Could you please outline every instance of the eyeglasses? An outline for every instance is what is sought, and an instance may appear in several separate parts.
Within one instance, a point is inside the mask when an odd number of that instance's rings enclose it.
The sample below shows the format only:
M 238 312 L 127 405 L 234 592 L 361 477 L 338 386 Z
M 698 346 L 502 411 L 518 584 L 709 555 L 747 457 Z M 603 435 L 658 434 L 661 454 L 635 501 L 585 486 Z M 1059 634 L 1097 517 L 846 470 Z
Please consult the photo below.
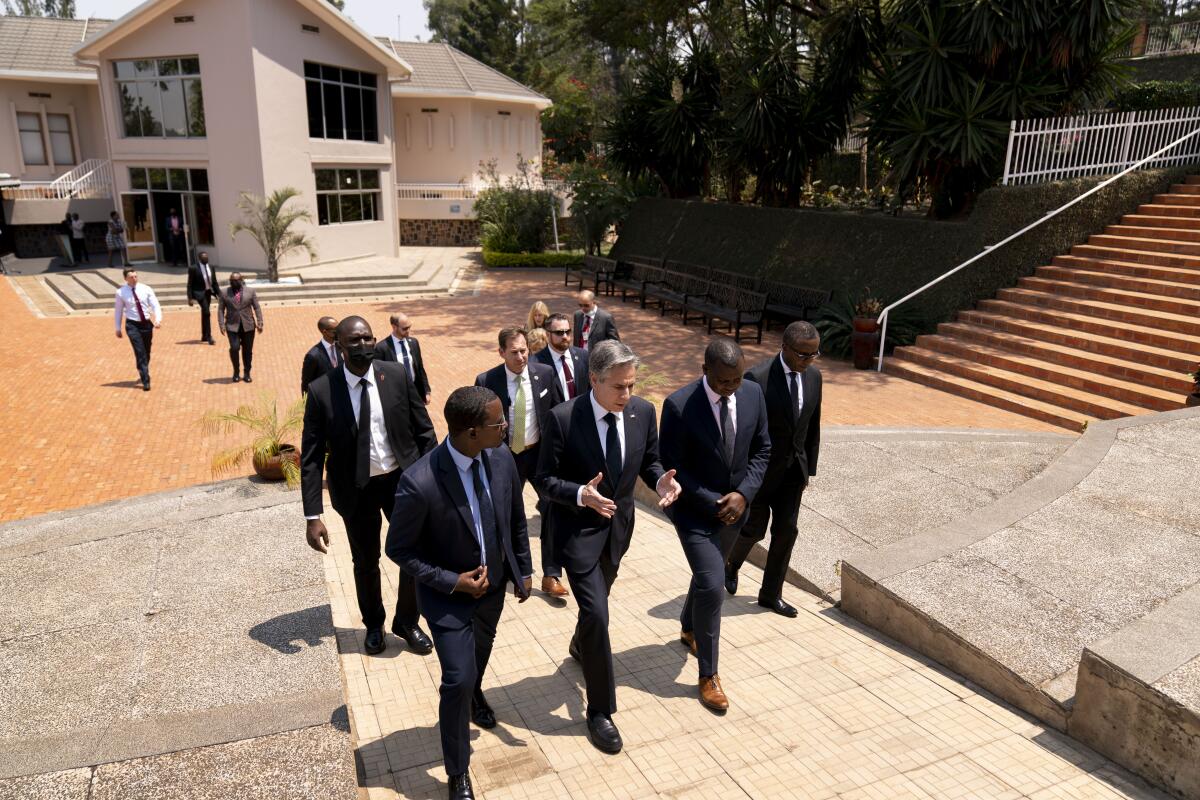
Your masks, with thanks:
M 502 429 L 508 426 L 508 420 L 502 420 L 501 422 L 495 423 L 491 423 L 474 426 L 472 427 L 479 428 L 500 428 Z
M 819 349 L 815 351 L 808 353 L 798 351 L 784 344 L 785 348 L 800 359 L 806 361 L 816 359 L 821 355 L 821 351 Z
M 554 335 L 565 336 L 571 334 L 571 330 L 569 327 L 568 329 L 558 330 L 551 330 L 547 331 L 550 335 Z

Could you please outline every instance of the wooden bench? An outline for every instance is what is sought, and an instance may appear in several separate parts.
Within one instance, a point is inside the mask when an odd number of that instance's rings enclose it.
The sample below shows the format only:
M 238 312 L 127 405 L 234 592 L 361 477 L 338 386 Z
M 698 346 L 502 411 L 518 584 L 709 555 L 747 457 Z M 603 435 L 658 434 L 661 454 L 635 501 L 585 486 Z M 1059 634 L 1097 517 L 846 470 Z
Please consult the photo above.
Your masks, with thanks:
M 810 320 L 813 312 L 829 302 L 831 295 L 831 291 L 796 286 L 775 281 L 764 280 L 760 284 L 760 290 L 767 295 L 766 315 L 768 330 L 773 319 L 786 321 L 801 320 Z
M 708 294 L 704 300 L 688 301 L 688 310 L 698 312 L 707 323 L 709 335 L 713 333 L 714 326 L 720 322 L 728 323 L 728 330 L 739 343 L 742 327 L 754 327 L 756 334 L 755 343 L 761 343 L 764 323 L 766 317 L 767 295 L 763 293 L 741 288 L 735 285 L 713 280 L 710 284 Z
M 664 278 L 664 270 L 660 267 L 633 262 L 634 263 L 619 262 L 617 274 L 610 285 L 613 291 L 620 290 L 622 303 L 632 296 L 637 297 L 641 308 L 646 308 L 647 298 L 646 290 L 648 286 L 663 282 Z
M 665 316 L 669 310 L 677 309 L 682 311 L 686 304 L 689 294 L 697 296 L 705 294 L 707 290 L 707 280 L 697 278 L 687 273 L 664 269 L 662 281 L 645 287 L 645 296 L 648 302 L 657 301 L 660 311 L 660 316 Z
M 617 263 L 614 259 L 589 255 L 584 257 L 584 261 L 579 270 L 579 277 L 578 288 L 581 290 L 585 288 L 591 289 L 597 295 L 603 294 L 615 275 L 617 268 Z

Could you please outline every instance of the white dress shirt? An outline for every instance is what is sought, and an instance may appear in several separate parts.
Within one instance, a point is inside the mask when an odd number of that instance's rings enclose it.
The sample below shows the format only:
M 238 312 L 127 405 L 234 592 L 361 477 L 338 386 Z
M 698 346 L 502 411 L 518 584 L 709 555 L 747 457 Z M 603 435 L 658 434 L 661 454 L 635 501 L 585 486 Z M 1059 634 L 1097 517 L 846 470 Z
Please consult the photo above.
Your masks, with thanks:
M 604 418 L 608 413 L 614 413 L 616 420 L 618 439 L 622 455 L 621 461 L 623 465 L 627 451 L 623 418 L 623 412 L 610 412 L 597 402 L 593 392 L 589 391 L 588 396 L 592 409 L 599 438 L 600 449 L 607 459 L 607 445 L 608 423 Z M 577 505 L 583 506 L 582 497 L 583 485 L 577 492 Z
M 208 292 L 212 290 L 212 267 L 210 263 L 201 263 L 199 266 L 205 284 L 205 288 Z
M 721 430 L 721 412 L 720 401 L 722 396 L 713 390 L 707 382 L 706 375 L 702 380 L 704 389 L 710 403 L 710 407 L 716 421 L 718 432 Z M 728 406 L 732 436 L 736 437 L 737 427 L 736 421 L 737 417 L 736 412 L 736 393 L 728 398 Z
M 562 397 L 566 399 L 571 398 L 568 388 L 565 373 L 563 367 L 563 359 L 565 358 L 571 370 L 572 380 L 576 387 L 576 393 L 578 394 L 579 388 L 578 377 L 573 358 L 569 348 L 565 353 L 560 353 L 550 346 L 551 357 L 562 392 Z
M 590 312 L 583 314 L 583 318 L 589 322 L 585 323 L 581 319 L 580 336 L 583 347 L 587 349 L 590 336 L 594 328 L 596 314 L 598 310 L 598 305 L 594 305 Z
M 523 371 L 520 375 L 512 373 L 506 366 L 505 371 L 510 402 L 508 416 L 510 438 L 515 428 L 515 411 L 518 386 L 518 381 L 524 384 L 524 389 L 526 401 L 526 410 L 524 436 L 525 447 L 528 448 L 537 443 L 540 437 L 535 404 L 536 400 L 528 366 Z
M 390 473 L 398 467 L 398 461 L 392 449 L 388 436 L 376 376 L 372 365 L 364 376 L 360 377 L 353 374 L 343 365 L 343 371 L 346 379 L 355 420 L 359 419 L 361 389 L 359 385 L 363 380 L 367 382 L 367 390 L 370 401 L 370 477 Z
M 157 325 L 161 323 L 161 310 L 154 291 L 148 286 L 140 284 L 133 288 L 126 284 L 119 288 L 115 294 L 114 309 L 114 316 L 115 328 L 119 332 L 122 328 L 122 315 L 126 321 L 141 322 L 135 295 L 140 303 L 146 321 Z
M 480 565 L 485 565 L 487 561 L 487 554 L 478 500 L 474 485 L 474 479 L 472 473 L 472 464 L 480 460 L 480 456 L 473 459 L 464 455 L 455 449 L 447 437 L 446 442 L 447 449 L 455 465 L 469 503 L 474 529 L 475 537 L 480 548 L 481 558 Z M 481 463 L 479 471 L 484 490 L 490 499 L 492 496 L 486 470 Z
M 410 380 L 415 382 L 414 365 L 414 360 L 412 351 L 408 348 L 406 339 L 400 339 L 393 334 L 391 337 L 394 349 L 397 355 L 397 360 L 401 365 L 406 367 Z M 405 362 L 405 356 L 406 352 L 408 356 L 407 365 Z
M 803 373 L 792 370 L 785 361 L 781 351 L 779 359 L 785 373 L 785 386 L 790 397 L 791 376 L 794 372 L 796 376 L 799 402 L 796 411 L 797 415 L 802 411 L 804 403 L 804 393 L 802 377 Z

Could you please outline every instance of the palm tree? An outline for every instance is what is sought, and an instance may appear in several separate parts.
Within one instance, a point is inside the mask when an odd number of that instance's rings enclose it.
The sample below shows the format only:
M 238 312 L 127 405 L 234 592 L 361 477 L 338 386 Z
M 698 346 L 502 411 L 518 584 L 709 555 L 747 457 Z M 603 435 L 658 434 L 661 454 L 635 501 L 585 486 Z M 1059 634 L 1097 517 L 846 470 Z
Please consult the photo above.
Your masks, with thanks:
M 231 238 L 235 239 L 239 232 L 247 232 L 256 240 L 266 255 L 269 281 L 276 283 L 279 279 L 279 262 L 288 254 L 297 250 L 306 250 L 311 261 L 316 259 L 317 253 L 314 243 L 303 233 L 292 230 L 292 226 L 299 221 L 312 222 L 312 214 L 305 208 L 284 209 L 289 200 L 300 196 L 300 191 L 290 186 L 273 191 L 267 199 L 248 192 L 241 192 L 237 204 L 244 216 L 243 221 L 230 224 Z
M 250 442 L 221 450 L 212 457 L 211 468 L 214 475 L 229 474 L 249 457 L 257 469 L 262 469 L 273 457 L 280 456 L 280 467 L 289 487 L 298 485 L 300 477 L 296 447 L 285 440 L 302 433 L 306 397 L 302 396 L 285 409 L 284 418 L 280 418 L 275 396 L 262 392 L 256 405 L 244 404 L 233 413 L 209 411 L 200 420 L 204 434 L 228 433 L 243 428 L 247 429 L 255 436 Z

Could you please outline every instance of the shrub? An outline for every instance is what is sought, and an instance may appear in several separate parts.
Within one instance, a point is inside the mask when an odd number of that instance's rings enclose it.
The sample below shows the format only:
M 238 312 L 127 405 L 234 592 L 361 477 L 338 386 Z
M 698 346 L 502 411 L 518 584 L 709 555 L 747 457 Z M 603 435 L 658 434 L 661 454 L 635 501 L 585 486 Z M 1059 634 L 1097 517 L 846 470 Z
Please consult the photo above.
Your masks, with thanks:
M 814 324 L 821 335 L 821 351 L 832 356 L 842 358 L 850 356 L 852 352 L 852 320 L 857 316 L 862 316 L 864 311 L 870 316 L 872 310 L 876 316 L 882 308 L 865 308 L 864 303 L 881 304 L 874 298 L 866 298 L 856 302 L 846 295 L 833 298 L 831 302 L 818 310 Z M 895 347 L 912 344 L 926 325 L 912 305 L 904 305 L 889 313 L 886 350 L 891 352 Z
M 538 252 L 520 253 L 498 252 L 485 249 L 483 254 L 485 263 L 489 268 L 552 267 L 560 268 L 580 264 L 583 260 L 583 252 Z
M 480 175 L 489 185 L 479 193 L 474 205 L 474 215 L 480 222 L 481 243 L 485 251 L 508 253 L 540 252 L 545 249 L 550 237 L 552 195 L 545 190 L 535 189 L 532 162 L 526 161 L 517 154 L 518 174 L 501 183 L 494 160 L 481 165 Z
M 1116 94 L 1111 103 L 1111 108 L 1116 111 L 1132 111 L 1187 107 L 1200 105 L 1200 83 L 1189 81 L 1165 81 L 1153 80 L 1132 85 Z

